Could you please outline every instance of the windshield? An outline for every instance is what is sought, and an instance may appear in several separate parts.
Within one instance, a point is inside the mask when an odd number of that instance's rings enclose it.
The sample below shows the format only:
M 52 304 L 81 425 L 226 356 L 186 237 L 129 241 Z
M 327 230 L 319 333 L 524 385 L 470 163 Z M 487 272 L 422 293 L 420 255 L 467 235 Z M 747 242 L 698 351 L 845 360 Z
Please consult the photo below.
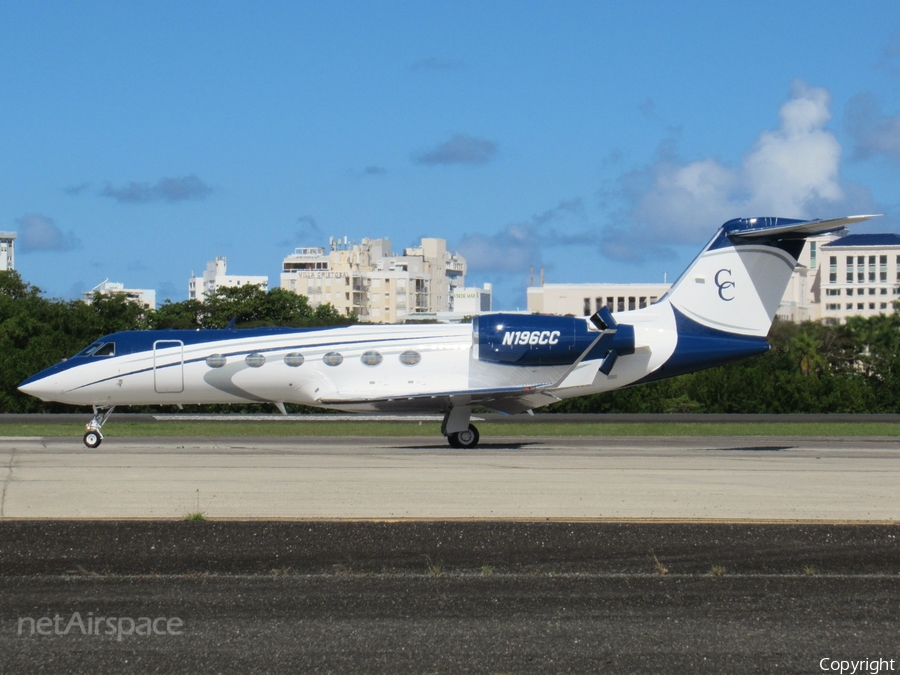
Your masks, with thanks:
M 83 357 L 92 355 L 103 343 L 99 342 L 95 342 L 90 345 L 75 355 L 75 357 Z
M 110 342 L 104 344 L 93 353 L 93 356 L 115 356 L 115 343 Z

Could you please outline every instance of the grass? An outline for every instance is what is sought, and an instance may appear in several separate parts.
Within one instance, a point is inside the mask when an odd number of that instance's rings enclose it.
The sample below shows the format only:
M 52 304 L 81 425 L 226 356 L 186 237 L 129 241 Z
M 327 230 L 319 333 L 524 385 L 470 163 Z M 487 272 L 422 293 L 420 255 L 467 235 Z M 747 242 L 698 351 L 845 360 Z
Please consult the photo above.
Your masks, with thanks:
M 668 568 L 663 565 L 659 560 L 654 551 L 651 548 L 650 552 L 654 562 L 657 575 L 667 575 L 669 572 Z
M 443 565 L 439 562 L 434 562 L 428 555 L 424 555 L 426 566 L 427 571 L 430 576 L 441 576 L 444 571 Z
M 693 423 L 671 422 L 635 423 L 626 422 L 604 423 L 555 423 L 550 421 L 527 423 L 477 423 L 482 437 L 500 438 L 550 436 L 626 436 L 793 436 L 806 437 L 877 436 L 900 437 L 900 424 L 879 422 L 767 423 L 743 422 L 703 422 Z M 439 435 L 439 423 L 361 421 L 357 422 L 289 422 L 195 421 L 117 422 L 113 416 L 106 430 L 111 437 L 288 437 L 294 436 L 348 437 L 431 436 Z M 0 426 L 0 436 L 80 437 L 84 432 L 84 426 L 79 424 L 8 423 Z

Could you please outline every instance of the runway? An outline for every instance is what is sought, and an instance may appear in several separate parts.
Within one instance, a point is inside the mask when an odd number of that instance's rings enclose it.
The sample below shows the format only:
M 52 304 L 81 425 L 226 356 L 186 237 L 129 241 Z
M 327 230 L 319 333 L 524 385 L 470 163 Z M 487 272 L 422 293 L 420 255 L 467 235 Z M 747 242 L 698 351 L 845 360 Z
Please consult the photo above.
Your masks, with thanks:
M 6 672 L 60 672 L 535 673 L 819 673 L 822 660 L 895 659 L 900 601 L 900 501 L 896 497 L 900 443 L 896 439 L 688 438 L 525 438 L 488 441 L 475 451 L 452 450 L 439 438 L 304 438 L 128 439 L 111 436 L 96 450 L 86 450 L 77 439 L 0 439 L 0 648 Z M 174 633 L 142 634 L 130 629 L 144 617 L 178 621 Z M 104 617 L 104 633 L 58 632 L 76 617 Z M 198 511 L 209 520 L 184 523 L 183 516 Z M 107 634 L 111 620 L 120 634 Z
M 0 439 L 0 516 L 4 519 L 178 519 L 195 512 L 213 519 L 544 519 L 577 520 L 900 522 L 900 502 L 895 494 L 900 481 L 900 440 L 884 438 L 775 438 L 771 437 L 513 438 L 484 442 L 477 450 L 453 450 L 439 437 L 407 438 L 117 438 L 111 434 L 97 450 L 85 449 L 78 438 Z
M 813 673 L 823 660 L 900 659 L 897 649 L 900 542 L 895 525 L 589 523 L 484 521 L 321 522 L 42 521 L 0 521 L 0 646 L 4 672 L 179 673 L 266 672 L 317 673 L 666 673 Z M 178 621 L 174 632 L 133 629 L 140 617 Z M 101 621 L 102 632 L 67 627 L 76 615 Z M 44 617 L 43 634 L 31 628 Z

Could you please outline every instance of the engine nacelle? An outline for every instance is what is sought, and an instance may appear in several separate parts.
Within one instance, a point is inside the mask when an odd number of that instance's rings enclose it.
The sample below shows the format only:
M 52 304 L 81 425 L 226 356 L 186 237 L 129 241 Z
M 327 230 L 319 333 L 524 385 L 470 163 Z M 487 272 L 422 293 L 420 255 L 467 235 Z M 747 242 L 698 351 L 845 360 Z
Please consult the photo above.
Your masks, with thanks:
M 473 337 L 478 348 L 478 359 L 482 361 L 523 365 L 568 365 L 574 363 L 598 336 L 597 331 L 589 330 L 588 323 L 583 318 L 496 313 L 478 316 L 473 319 Z

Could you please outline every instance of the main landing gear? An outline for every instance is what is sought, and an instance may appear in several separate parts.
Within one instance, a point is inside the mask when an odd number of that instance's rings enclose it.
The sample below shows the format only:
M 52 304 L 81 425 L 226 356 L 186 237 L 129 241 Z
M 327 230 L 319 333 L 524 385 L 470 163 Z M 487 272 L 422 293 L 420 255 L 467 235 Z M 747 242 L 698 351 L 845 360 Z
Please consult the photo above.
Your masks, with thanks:
M 478 430 L 474 425 L 470 424 L 466 430 L 459 432 L 450 433 L 448 436 L 448 441 L 451 447 L 456 448 L 473 448 L 478 444 L 480 437 Z
M 480 438 L 477 428 L 469 422 L 471 414 L 471 406 L 454 406 L 445 414 L 441 429 L 442 434 L 447 438 L 450 446 L 454 448 L 467 449 L 476 447 Z
M 103 437 L 101 429 L 108 419 L 116 406 L 93 406 L 94 415 L 92 419 L 86 426 L 87 431 L 84 435 L 83 440 L 84 444 L 89 448 L 96 448 L 101 444 Z

